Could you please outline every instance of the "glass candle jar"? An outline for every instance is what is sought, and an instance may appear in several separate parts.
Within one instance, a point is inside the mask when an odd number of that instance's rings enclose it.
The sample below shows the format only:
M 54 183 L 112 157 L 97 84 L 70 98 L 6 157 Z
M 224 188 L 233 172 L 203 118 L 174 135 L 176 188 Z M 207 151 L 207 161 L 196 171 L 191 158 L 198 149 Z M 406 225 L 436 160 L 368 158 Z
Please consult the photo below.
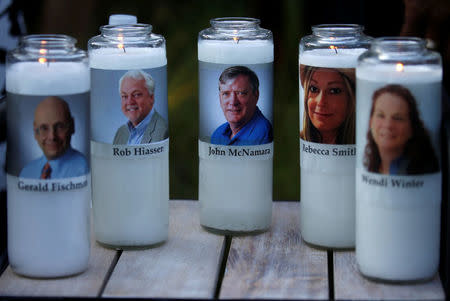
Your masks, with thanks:
M 106 246 L 114 248 L 146 247 L 165 241 L 168 235 L 168 211 L 169 187 L 168 154 L 169 150 L 167 88 L 167 65 L 165 41 L 163 37 L 152 33 L 152 26 L 145 24 L 101 26 L 101 35 L 92 38 L 88 44 L 91 73 L 91 138 L 94 228 L 97 241 Z
M 8 254 L 10 266 L 16 273 L 33 277 L 60 277 L 75 274 L 83 271 L 87 268 L 90 248 L 90 192 L 89 143 L 89 93 L 90 87 L 88 63 L 86 53 L 75 48 L 76 39 L 63 35 L 30 35 L 22 38 L 18 48 L 7 54 L 6 84 L 7 96 L 7 182 Z
M 245 232 L 262 231 L 268 229 L 271 223 L 272 201 L 273 147 L 273 40 L 272 33 L 268 30 L 260 28 L 258 19 L 246 18 L 218 18 L 210 20 L 212 27 L 201 31 L 198 38 L 199 82 L 199 181 L 200 223 L 208 229 L 220 232 Z
M 374 41 L 369 51 L 360 56 L 356 72 L 357 80 L 357 133 L 356 212 L 356 256 L 360 272 L 369 277 L 393 281 L 404 281 L 426 279 L 433 277 L 437 270 L 439 261 L 441 182 L 439 131 L 441 124 L 441 92 L 442 68 L 439 54 L 427 50 L 423 40 L 416 38 L 379 38 Z
M 358 56 L 368 48 L 371 39 L 363 34 L 363 27 L 359 25 L 325 25 L 312 26 L 313 34 L 302 38 L 299 47 L 299 59 L 300 97 L 299 101 L 300 115 L 300 168 L 301 176 L 300 219 L 301 233 L 304 240 L 311 244 L 328 248 L 353 248 L 355 243 L 355 194 L 354 190 L 355 172 L 355 69 Z

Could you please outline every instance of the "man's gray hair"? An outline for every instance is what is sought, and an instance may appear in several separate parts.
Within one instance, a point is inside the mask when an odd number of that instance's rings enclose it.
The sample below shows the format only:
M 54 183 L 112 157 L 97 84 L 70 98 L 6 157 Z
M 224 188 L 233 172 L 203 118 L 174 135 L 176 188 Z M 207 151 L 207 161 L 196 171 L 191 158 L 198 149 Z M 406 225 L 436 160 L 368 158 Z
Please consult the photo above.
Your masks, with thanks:
M 227 80 L 233 79 L 241 75 L 247 76 L 253 92 L 255 94 L 259 89 L 259 81 L 257 76 L 254 71 L 253 71 L 247 67 L 243 66 L 233 66 L 228 68 L 223 71 L 219 78 L 219 91 L 220 89 L 220 84 L 225 84 Z
M 119 93 L 121 93 L 120 88 L 121 90 L 122 81 L 126 78 L 132 78 L 136 80 L 140 80 L 144 79 L 145 81 L 145 85 L 148 91 L 149 95 L 153 95 L 154 93 L 155 88 L 155 84 L 153 79 L 150 74 L 147 73 L 141 70 L 131 70 L 127 72 L 120 78 L 119 83 Z

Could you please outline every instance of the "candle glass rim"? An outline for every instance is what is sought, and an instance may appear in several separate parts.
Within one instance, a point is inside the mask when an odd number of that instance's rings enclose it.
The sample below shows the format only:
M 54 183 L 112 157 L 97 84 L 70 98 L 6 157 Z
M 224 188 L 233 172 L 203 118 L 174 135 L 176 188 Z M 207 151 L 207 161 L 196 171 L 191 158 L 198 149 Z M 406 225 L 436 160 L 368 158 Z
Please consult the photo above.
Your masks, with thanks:
M 373 45 L 390 44 L 394 44 L 394 43 L 398 45 L 400 44 L 409 45 L 413 45 L 426 47 L 426 42 L 424 39 L 417 37 L 412 37 L 392 36 L 389 36 L 385 37 L 380 37 L 373 39 L 372 44 Z
M 89 39 L 88 44 L 88 52 L 98 49 L 107 48 L 114 48 L 126 52 L 122 50 L 129 47 L 138 48 L 165 48 L 165 40 L 164 36 L 158 34 L 152 33 L 153 26 L 149 24 L 138 23 L 136 24 L 127 24 L 105 25 L 100 27 L 101 32 L 100 34 Z
M 74 47 L 77 41 L 76 39 L 70 36 L 63 34 L 30 34 L 32 35 L 27 35 L 20 38 L 20 44 L 26 47 L 45 48 L 54 48 L 65 47 L 69 46 Z
M 426 40 L 418 37 L 411 37 L 389 36 L 387 37 L 380 37 L 373 40 L 369 50 L 361 55 L 358 59 L 358 65 L 371 64 L 394 64 L 401 63 L 405 65 L 434 65 L 441 66 L 442 62 L 441 55 L 437 52 L 431 50 L 426 47 Z
M 70 36 L 62 34 L 34 34 L 21 37 L 19 41 L 19 45 L 15 48 L 7 52 L 6 59 L 6 65 L 21 61 L 36 61 L 37 59 L 44 58 L 45 60 L 54 62 L 59 61 L 80 61 L 87 60 L 87 54 L 84 50 L 78 49 L 75 45 L 77 40 Z
M 300 53 L 307 51 L 318 49 L 356 49 L 360 48 L 365 49 L 370 49 L 370 44 L 373 38 L 364 34 L 364 25 L 354 24 L 333 24 L 328 24 L 312 25 L 312 34 L 304 36 L 300 39 L 299 52 Z M 336 48 L 330 47 L 335 46 Z
M 421 54 L 427 51 L 426 44 L 426 40 L 416 37 L 405 37 L 394 36 L 390 37 L 381 37 L 374 39 L 371 46 L 371 50 L 378 52 L 382 52 L 380 51 L 391 53 L 393 54 L 396 53 L 400 54 L 405 53 L 412 53 Z
M 137 34 L 141 34 L 143 33 L 148 34 L 152 33 L 153 27 L 152 25 L 148 24 L 140 23 L 136 23 L 138 24 L 122 24 L 108 25 L 104 25 L 100 27 L 101 35 L 104 36 L 115 36 L 119 33 L 123 35 L 124 36 L 133 36 Z
M 353 35 L 356 33 L 362 33 L 364 30 L 364 26 L 359 24 L 346 23 L 342 24 L 335 24 L 329 23 L 331 24 L 319 24 L 311 26 L 311 27 L 313 34 L 317 35 L 332 36 L 340 36 Z M 328 32 L 331 32 L 328 34 L 324 34 Z
M 236 44 L 240 41 L 246 40 L 251 41 L 261 40 L 273 41 L 273 36 L 271 31 L 260 27 L 260 20 L 255 18 L 243 17 L 224 17 L 220 18 L 210 19 L 211 27 L 204 29 L 199 32 L 198 41 L 216 40 L 217 41 L 230 41 Z
M 258 27 L 260 24 L 260 20 L 256 18 L 246 17 L 221 17 L 219 18 L 214 18 L 210 20 L 210 22 L 211 26 L 215 28 L 226 29 L 245 29 Z

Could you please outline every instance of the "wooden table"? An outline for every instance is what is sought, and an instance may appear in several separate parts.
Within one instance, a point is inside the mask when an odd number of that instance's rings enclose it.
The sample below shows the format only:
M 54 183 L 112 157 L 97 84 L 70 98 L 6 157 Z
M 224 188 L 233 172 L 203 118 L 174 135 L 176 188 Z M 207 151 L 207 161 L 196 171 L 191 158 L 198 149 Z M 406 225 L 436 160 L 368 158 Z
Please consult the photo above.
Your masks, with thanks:
M 43 280 L 25 278 L 17 275 L 8 267 L 0 277 L 0 297 L 91 297 L 120 298 L 231 299 L 289 299 L 382 300 L 445 300 L 444 292 L 438 274 L 431 282 L 411 285 L 385 284 L 370 281 L 362 277 L 357 270 L 354 252 L 329 252 L 312 248 L 304 243 L 299 233 L 299 202 L 273 202 L 273 220 L 271 230 L 260 235 L 232 237 L 216 235 L 205 231 L 199 224 L 198 211 L 198 201 L 170 201 L 170 228 L 168 241 L 160 247 L 145 250 L 131 251 L 119 251 L 102 248 L 92 238 L 91 255 L 88 270 L 77 276 L 59 279 Z

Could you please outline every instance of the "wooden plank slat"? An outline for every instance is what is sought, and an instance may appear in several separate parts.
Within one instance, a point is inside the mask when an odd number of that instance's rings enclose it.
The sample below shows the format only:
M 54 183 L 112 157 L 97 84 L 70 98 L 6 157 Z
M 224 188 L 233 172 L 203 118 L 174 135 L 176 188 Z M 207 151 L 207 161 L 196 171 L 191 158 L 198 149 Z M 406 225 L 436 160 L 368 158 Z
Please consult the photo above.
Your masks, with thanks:
M 89 261 L 87 270 L 81 274 L 70 277 L 53 279 L 36 279 L 23 277 L 15 274 L 9 266 L 3 273 L 0 278 L 0 296 L 57 297 L 96 297 L 99 293 L 104 281 L 106 275 L 113 261 L 117 251 L 103 248 L 95 242 L 95 238 L 92 229 L 92 218 L 91 220 L 91 248 Z
M 334 275 L 335 299 L 338 300 L 424 300 L 445 300 L 444 292 L 438 274 L 431 282 L 412 284 L 391 284 L 372 281 L 362 276 L 359 272 L 357 266 L 355 252 L 334 252 Z
M 225 274 L 220 293 L 220 298 L 253 298 L 276 299 L 329 299 L 327 260 L 327 255 L 326 251 L 314 249 L 305 244 L 300 235 L 299 226 L 299 202 L 275 202 L 273 206 L 272 225 L 270 231 L 256 236 L 233 237 L 227 262 Z
M 198 214 L 198 202 L 188 201 L 170 201 L 169 237 L 167 242 L 161 246 L 146 250 L 124 251 L 119 260 L 102 297 L 177 298 L 210 298 L 214 296 L 218 273 L 224 246 L 224 237 L 206 232 L 200 226 Z

